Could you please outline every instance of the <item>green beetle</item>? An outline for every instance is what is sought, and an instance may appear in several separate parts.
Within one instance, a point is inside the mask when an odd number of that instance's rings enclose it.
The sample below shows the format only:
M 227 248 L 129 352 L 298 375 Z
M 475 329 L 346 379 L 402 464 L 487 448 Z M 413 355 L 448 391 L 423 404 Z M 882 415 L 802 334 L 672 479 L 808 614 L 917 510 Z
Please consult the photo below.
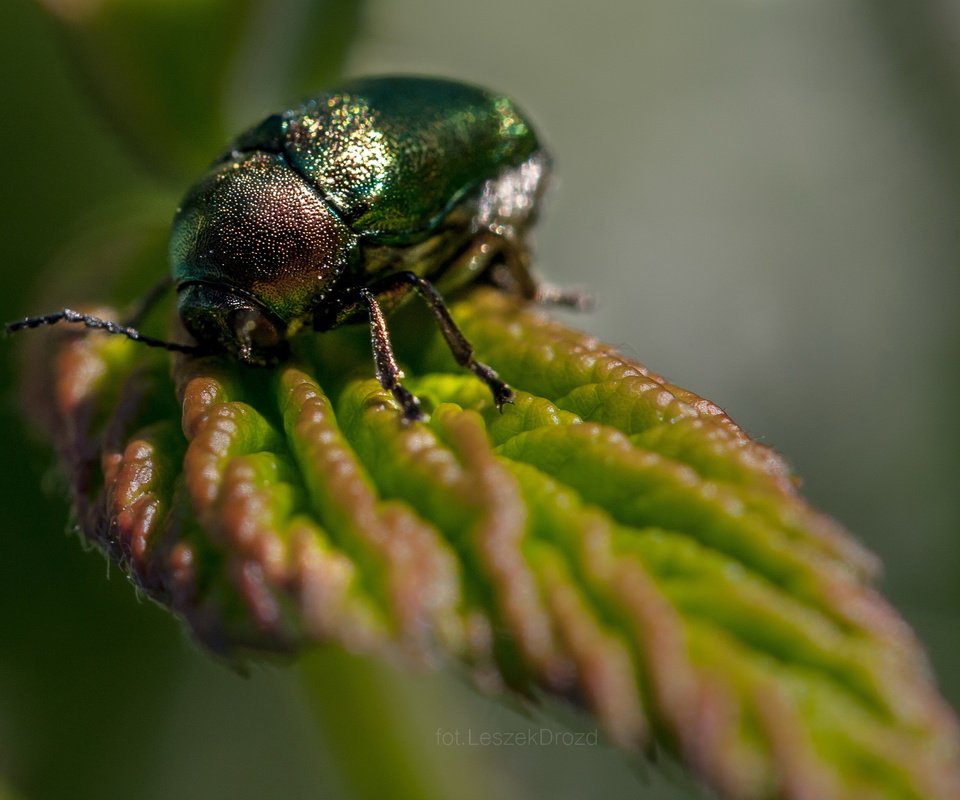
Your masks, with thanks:
M 577 295 L 539 288 L 530 275 L 526 234 L 536 215 L 549 168 L 549 158 L 526 119 L 508 98 L 464 83 L 433 78 L 396 76 L 359 79 L 315 96 L 296 108 L 271 116 L 239 137 L 203 178 L 190 189 L 175 216 L 170 243 L 171 277 L 164 283 L 177 289 L 180 320 L 198 344 L 179 344 L 146 337 L 133 327 L 141 314 L 124 326 L 67 309 L 9 324 L 8 332 L 67 320 L 118 333 L 152 346 L 195 354 L 226 352 L 251 365 L 270 365 L 286 357 L 290 337 L 304 330 L 323 331 L 366 317 L 370 324 L 377 379 L 395 397 L 408 421 L 422 418 L 419 401 L 402 386 L 381 303 L 391 308 L 413 291 L 426 301 L 458 363 L 471 370 L 490 387 L 498 407 L 513 400 L 513 392 L 490 367 L 474 359 L 473 350 L 448 313 L 441 294 L 478 280 L 488 280 L 527 298 L 579 304 Z

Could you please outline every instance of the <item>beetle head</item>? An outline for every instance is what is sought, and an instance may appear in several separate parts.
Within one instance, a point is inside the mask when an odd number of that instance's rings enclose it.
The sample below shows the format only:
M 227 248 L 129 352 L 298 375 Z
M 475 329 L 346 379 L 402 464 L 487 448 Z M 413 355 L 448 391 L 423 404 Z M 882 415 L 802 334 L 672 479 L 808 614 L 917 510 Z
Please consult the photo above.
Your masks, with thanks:
M 188 332 L 204 347 L 214 351 L 225 351 L 247 364 L 263 366 L 274 364 L 286 357 L 289 350 L 286 324 L 256 301 L 227 286 L 195 282 L 182 284 L 178 290 L 178 307 L 181 319 Z
M 218 164 L 188 192 L 174 220 L 170 246 L 172 272 L 180 295 L 179 306 L 184 325 L 203 343 L 217 343 L 244 360 L 259 359 L 256 354 L 272 350 L 291 333 L 311 321 L 315 310 L 357 254 L 357 238 L 309 183 L 286 163 L 283 155 L 266 152 L 237 153 Z

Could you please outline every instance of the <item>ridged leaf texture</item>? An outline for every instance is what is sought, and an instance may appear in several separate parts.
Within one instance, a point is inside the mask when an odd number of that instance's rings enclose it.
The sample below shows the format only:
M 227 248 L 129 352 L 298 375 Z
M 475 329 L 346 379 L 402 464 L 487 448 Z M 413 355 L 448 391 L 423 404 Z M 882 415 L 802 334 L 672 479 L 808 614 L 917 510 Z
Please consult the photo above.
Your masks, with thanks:
M 631 749 L 663 748 L 681 758 L 724 798 L 960 798 L 960 741 L 954 716 L 937 694 L 921 648 L 910 630 L 872 587 L 877 561 L 832 520 L 806 504 L 779 455 L 749 438 L 719 407 L 666 381 L 629 358 L 492 290 L 477 290 L 452 310 L 481 356 L 518 390 L 516 403 L 498 414 L 484 385 L 455 366 L 422 309 L 404 309 L 391 319 L 408 383 L 431 411 L 428 423 L 403 426 L 391 398 L 373 379 L 368 339 L 362 325 L 299 339 L 293 360 L 273 370 L 251 369 L 217 358 L 171 358 L 119 338 L 58 332 L 55 357 L 34 361 L 33 407 L 53 426 L 82 531 L 125 569 L 141 590 L 180 617 L 203 645 L 230 656 L 296 651 L 319 644 L 424 666 L 461 661 L 486 689 L 560 695 L 588 709 L 611 741 Z

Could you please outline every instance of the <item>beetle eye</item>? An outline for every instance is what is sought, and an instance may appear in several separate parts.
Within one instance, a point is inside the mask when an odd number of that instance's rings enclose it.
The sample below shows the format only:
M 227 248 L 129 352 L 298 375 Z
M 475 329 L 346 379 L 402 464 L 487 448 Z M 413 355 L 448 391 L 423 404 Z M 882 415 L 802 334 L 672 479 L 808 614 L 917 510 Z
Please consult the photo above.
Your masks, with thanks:
M 257 351 L 271 350 L 275 348 L 282 342 L 283 338 L 276 326 L 264 313 L 254 307 L 241 307 L 230 313 L 229 324 L 242 348 L 247 348 Z

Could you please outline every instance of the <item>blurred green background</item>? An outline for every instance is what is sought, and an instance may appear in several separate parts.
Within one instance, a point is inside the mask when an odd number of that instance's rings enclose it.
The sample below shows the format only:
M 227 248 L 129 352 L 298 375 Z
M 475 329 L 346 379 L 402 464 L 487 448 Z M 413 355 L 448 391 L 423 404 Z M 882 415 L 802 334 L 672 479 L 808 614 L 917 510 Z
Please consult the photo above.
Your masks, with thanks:
M 615 0 L 609 2 L 370 0 L 346 64 L 348 73 L 428 72 L 466 79 L 508 92 L 533 116 L 556 158 L 557 176 L 538 235 L 538 264 L 554 282 L 587 286 L 598 296 L 598 311 L 573 321 L 727 409 L 747 430 L 785 455 L 805 481 L 805 493 L 879 552 L 888 568 L 882 589 L 921 634 L 947 699 L 960 706 L 960 380 L 960 7 L 949 0 Z M 33 439 L 17 410 L 15 342 L 1 348 L 3 396 L 0 437 L 0 774 L 24 798 L 343 797 L 334 759 L 304 704 L 295 672 L 280 666 L 256 667 L 244 678 L 196 650 L 169 616 L 138 598 L 123 577 L 69 535 L 68 512 L 52 475 L 53 456 Z M 0 320 L 99 295 L 105 286 L 67 279 L 81 233 L 119 241 L 110 259 L 136 265 L 135 285 L 165 271 L 160 260 L 125 258 L 123 215 L 170 215 L 188 180 L 168 169 L 151 175 L 136 157 L 152 137 L 127 148 L 89 98 L 74 59 L 98 54 L 68 50 L 47 15 L 26 0 L 4 0 L 0 38 L 3 167 Z M 182 85 L 191 67 L 224 59 L 217 43 L 227 30 L 243 44 L 209 82 L 227 86 L 224 123 L 239 128 L 275 103 L 295 100 L 307 89 L 289 76 L 311 72 L 294 58 L 279 59 L 310 0 L 260 1 L 243 21 L 222 15 L 236 4 L 197 0 L 209 13 L 210 34 L 190 39 L 152 77 L 161 93 Z M 646 769 L 607 748 L 547 746 L 451 753 L 449 761 L 484 771 L 488 784 L 463 796 L 658 798 L 699 797 L 685 778 Z M 449 677 L 392 678 L 415 713 L 408 733 L 422 749 L 438 748 L 435 729 L 518 730 L 554 724 L 555 714 L 524 716 Z M 199 148 L 209 134 L 202 80 L 174 126 Z M 97 0 L 48 2 L 74 11 L 97 6 Z M 161 151 L 158 161 L 213 157 Z M 165 142 L 161 120 L 143 123 Z M 122 272 L 107 287 L 125 286 Z

